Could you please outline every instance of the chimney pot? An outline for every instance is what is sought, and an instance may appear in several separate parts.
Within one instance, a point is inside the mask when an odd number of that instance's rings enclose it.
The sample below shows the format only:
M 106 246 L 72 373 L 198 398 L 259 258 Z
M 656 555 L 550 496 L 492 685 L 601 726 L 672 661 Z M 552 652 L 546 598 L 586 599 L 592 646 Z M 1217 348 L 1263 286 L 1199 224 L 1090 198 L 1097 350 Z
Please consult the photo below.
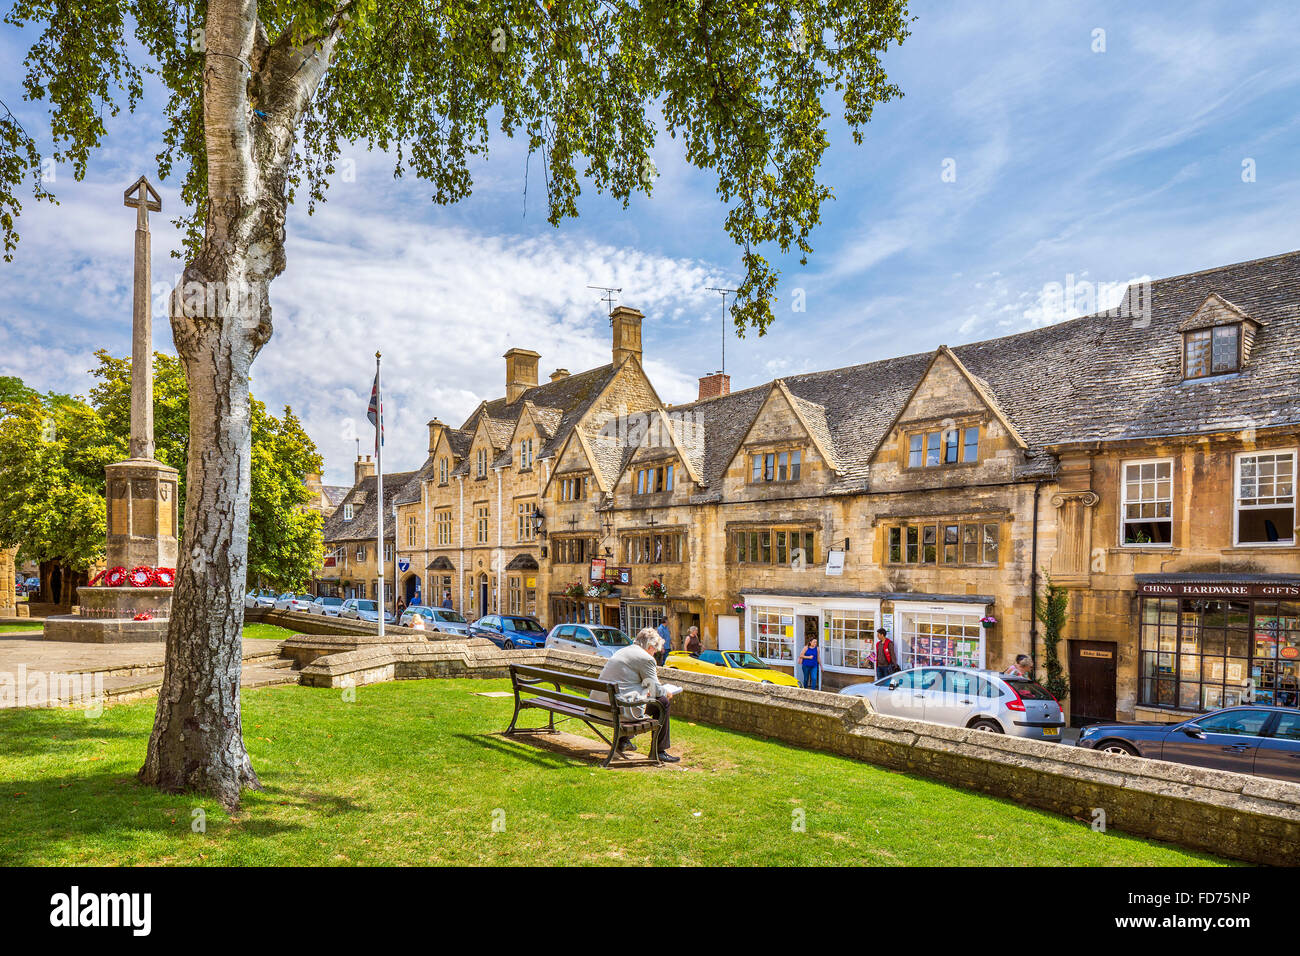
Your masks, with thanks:
M 698 401 L 728 395 L 730 391 L 730 376 L 723 372 L 717 372 L 699 378 Z
M 558 368 L 552 372 L 550 376 L 550 381 L 554 382 L 569 377 L 570 373 L 566 368 Z
M 427 423 L 429 434 L 429 444 L 428 448 L 430 455 L 434 452 L 442 435 L 445 430 L 445 424 L 435 417 Z

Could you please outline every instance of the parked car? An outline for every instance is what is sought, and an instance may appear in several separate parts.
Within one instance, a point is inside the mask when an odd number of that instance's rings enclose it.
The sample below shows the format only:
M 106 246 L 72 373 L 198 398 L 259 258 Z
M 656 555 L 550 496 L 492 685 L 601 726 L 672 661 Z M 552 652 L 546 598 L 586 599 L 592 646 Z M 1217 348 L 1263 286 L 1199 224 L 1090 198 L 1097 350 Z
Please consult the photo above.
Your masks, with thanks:
M 339 618 L 344 600 L 338 597 L 318 596 L 309 606 L 307 613 Z
M 686 671 L 783 686 L 798 687 L 800 682 L 793 676 L 771 668 L 750 652 L 738 650 L 702 650 L 698 656 L 689 655 L 682 651 L 669 652 L 666 666 Z
M 991 671 L 952 667 L 921 667 L 903 671 L 870 683 L 855 684 L 841 690 L 842 694 L 865 697 L 877 713 L 1047 741 L 1060 741 L 1065 722 L 1060 705 L 1045 688 L 1032 680 Z
M 621 630 L 607 626 L 576 623 L 557 624 L 546 637 L 544 645 L 547 649 L 558 649 L 590 654 L 605 658 L 611 657 L 616 651 L 631 644 L 631 639 Z
M 269 589 L 255 589 L 247 594 L 245 598 L 245 609 L 260 608 L 273 608 L 278 596 L 275 592 Z
M 431 608 L 424 605 L 417 605 L 406 608 L 398 621 L 399 625 L 408 627 L 413 626 L 415 618 L 420 618 L 424 623 L 424 630 L 468 636 L 470 625 L 463 616 L 453 610 L 442 608 Z
M 543 647 L 548 633 L 534 617 L 520 615 L 486 615 L 469 626 L 469 635 L 473 637 L 485 637 L 503 649 Z
M 337 616 L 346 619 L 360 620 L 375 623 L 379 620 L 380 609 L 377 600 L 351 598 L 343 601 Z M 385 617 L 386 622 L 391 621 L 391 611 Z
M 288 592 L 279 596 L 273 605 L 276 610 L 308 611 L 316 596 L 309 594 L 296 594 Z
M 1106 753 L 1123 754 L 1291 781 L 1300 783 L 1300 709 L 1262 705 L 1243 705 L 1213 712 L 1185 721 L 1169 724 L 1095 724 L 1082 728 L 1077 745 Z

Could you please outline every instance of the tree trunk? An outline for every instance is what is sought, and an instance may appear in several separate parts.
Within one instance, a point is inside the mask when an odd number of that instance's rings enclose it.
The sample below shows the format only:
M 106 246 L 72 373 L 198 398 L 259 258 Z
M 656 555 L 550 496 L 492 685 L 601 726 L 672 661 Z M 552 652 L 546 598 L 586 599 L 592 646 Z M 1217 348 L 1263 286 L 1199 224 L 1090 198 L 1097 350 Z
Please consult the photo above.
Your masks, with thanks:
M 296 39 L 291 28 L 272 44 L 258 19 L 256 0 L 211 0 L 207 6 L 203 109 L 207 176 L 204 240 L 171 298 L 171 323 L 176 347 L 186 373 L 190 398 L 190 429 L 185 512 L 162 685 L 141 780 L 169 792 L 195 791 L 215 796 L 228 810 L 237 807 L 243 788 L 262 789 L 243 743 L 239 699 L 249 520 L 251 433 L 249 382 L 251 364 L 272 333 L 268 285 L 284 268 L 284 226 L 287 207 L 287 177 L 297 126 L 326 69 L 347 5 L 341 4 L 322 36 Z

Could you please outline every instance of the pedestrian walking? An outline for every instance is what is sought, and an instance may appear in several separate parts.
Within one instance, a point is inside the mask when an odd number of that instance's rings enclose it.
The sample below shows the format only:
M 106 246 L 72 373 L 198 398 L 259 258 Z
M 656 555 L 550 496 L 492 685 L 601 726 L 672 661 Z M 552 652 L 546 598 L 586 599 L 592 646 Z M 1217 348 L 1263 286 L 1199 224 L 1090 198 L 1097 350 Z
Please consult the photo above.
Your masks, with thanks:
M 896 657 L 893 643 L 884 627 L 876 630 L 876 639 L 874 648 L 877 678 L 886 677 L 900 670 Z
M 800 686 L 806 689 L 818 689 L 819 658 L 818 639 L 814 636 L 805 639 L 805 645 L 800 660 L 802 672 L 802 678 Z

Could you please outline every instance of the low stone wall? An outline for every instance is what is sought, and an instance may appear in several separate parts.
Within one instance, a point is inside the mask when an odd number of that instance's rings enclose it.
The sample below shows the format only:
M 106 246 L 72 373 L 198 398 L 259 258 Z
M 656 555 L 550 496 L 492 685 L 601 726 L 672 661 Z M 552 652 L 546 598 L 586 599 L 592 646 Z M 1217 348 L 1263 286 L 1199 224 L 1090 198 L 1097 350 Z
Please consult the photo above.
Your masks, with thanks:
M 667 668 L 666 678 L 686 691 L 673 702 L 674 716 L 865 761 L 1095 823 L 1102 813 L 1107 828 L 1259 864 L 1294 865 L 1300 861 L 1300 785 L 1140 758 L 1102 754 L 1085 749 L 877 715 L 859 698 L 690 673 Z M 339 688 L 399 679 L 508 676 L 508 663 L 525 661 L 577 674 L 596 675 L 604 661 L 568 652 L 537 650 L 502 651 L 484 639 L 371 647 L 320 658 L 301 671 L 302 684 Z

